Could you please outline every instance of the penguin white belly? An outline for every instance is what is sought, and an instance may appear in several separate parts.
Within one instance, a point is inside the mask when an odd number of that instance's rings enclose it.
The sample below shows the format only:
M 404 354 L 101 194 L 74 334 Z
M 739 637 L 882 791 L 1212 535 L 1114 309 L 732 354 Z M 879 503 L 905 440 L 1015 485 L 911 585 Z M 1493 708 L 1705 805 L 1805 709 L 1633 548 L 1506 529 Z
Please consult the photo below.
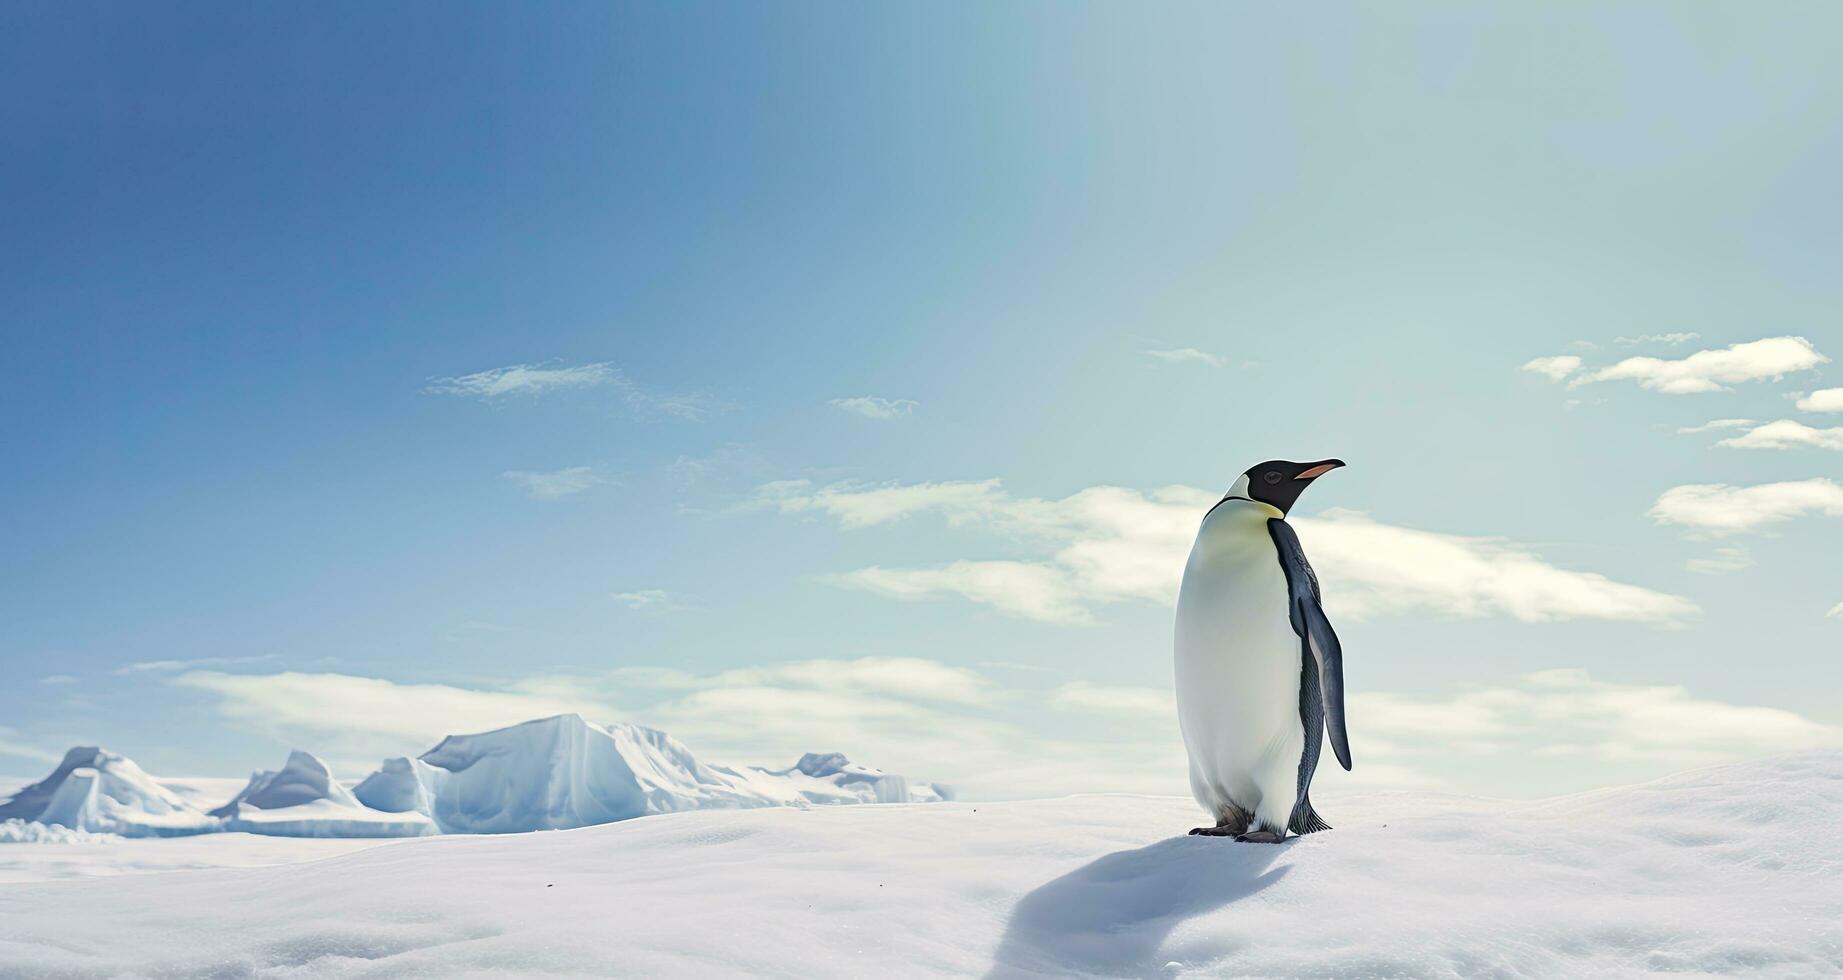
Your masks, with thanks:
M 1266 521 L 1279 513 L 1263 504 L 1234 500 L 1219 505 L 1204 521 L 1186 567 L 1177 608 L 1175 638 L 1175 679 L 1180 722 L 1190 761 L 1192 789 L 1199 803 L 1218 821 L 1237 809 L 1248 812 L 1265 829 L 1284 830 L 1296 801 L 1298 769 L 1304 750 L 1304 733 L 1298 707 L 1302 649 L 1288 617 L 1289 591 Z

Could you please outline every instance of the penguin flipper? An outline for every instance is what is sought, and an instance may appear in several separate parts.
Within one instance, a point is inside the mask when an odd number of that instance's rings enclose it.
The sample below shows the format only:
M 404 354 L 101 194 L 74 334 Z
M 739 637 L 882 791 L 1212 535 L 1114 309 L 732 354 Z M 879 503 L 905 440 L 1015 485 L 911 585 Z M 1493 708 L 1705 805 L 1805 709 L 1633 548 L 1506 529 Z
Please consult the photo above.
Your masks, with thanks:
M 1318 582 L 1295 532 L 1283 518 L 1269 518 L 1268 526 L 1289 586 L 1289 615 L 1292 626 L 1315 665 L 1325 727 L 1334 752 L 1343 768 L 1350 770 L 1352 765 L 1345 717 L 1341 645 L 1323 610 Z

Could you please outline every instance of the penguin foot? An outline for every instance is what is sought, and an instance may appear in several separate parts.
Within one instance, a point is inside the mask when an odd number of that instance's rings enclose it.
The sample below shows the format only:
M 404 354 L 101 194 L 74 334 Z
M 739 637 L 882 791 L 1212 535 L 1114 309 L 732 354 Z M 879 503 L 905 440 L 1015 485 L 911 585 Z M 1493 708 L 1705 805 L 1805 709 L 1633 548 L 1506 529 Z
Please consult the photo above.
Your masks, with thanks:
M 1237 836 L 1238 831 L 1227 827 L 1218 826 L 1214 827 L 1200 827 L 1192 828 L 1188 833 L 1192 836 L 1216 836 L 1221 837 L 1226 836 L 1230 837 Z
M 1279 844 L 1283 839 L 1283 834 L 1269 830 L 1260 830 L 1236 835 L 1234 839 L 1238 842 L 1253 843 L 1262 843 Z

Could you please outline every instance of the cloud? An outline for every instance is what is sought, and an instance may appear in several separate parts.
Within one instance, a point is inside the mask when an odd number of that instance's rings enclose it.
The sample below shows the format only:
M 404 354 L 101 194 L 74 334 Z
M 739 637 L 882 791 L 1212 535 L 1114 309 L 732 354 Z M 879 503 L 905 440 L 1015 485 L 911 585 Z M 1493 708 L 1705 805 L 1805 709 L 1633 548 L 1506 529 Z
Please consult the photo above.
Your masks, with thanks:
M 1802 411 L 1831 413 L 1843 411 L 1843 388 L 1831 388 L 1811 392 L 1798 398 L 1795 406 Z
M 40 678 L 39 683 L 48 686 L 65 686 L 79 683 L 79 678 L 69 674 L 52 674 Z
M 442 394 L 491 399 L 512 395 L 533 395 L 558 390 L 593 387 L 622 381 L 620 372 L 609 362 L 598 362 L 578 365 L 558 365 L 520 364 L 486 370 L 466 375 L 433 379 L 422 391 L 429 394 Z
M 327 746 L 325 750 L 351 759 L 422 752 L 446 734 L 489 730 L 559 713 L 578 712 L 601 719 L 614 718 L 614 709 L 598 699 L 579 695 L 555 696 L 511 690 L 477 690 L 441 684 L 398 683 L 384 679 L 332 673 L 231 674 L 213 671 L 189 671 L 170 678 L 169 684 L 214 693 L 220 715 L 237 726 L 291 745 Z
M 280 658 L 270 655 L 211 657 L 184 659 L 171 659 L 134 662 L 118 668 L 113 673 L 117 676 L 128 676 L 147 673 L 173 673 L 181 671 L 202 668 L 250 665 L 275 662 Z
M 235 725 L 295 744 L 348 753 L 355 773 L 369 768 L 371 758 L 423 751 L 445 734 L 484 730 L 574 710 L 599 721 L 633 721 L 669 731 L 710 762 L 788 766 L 806 751 L 844 751 L 854 759 L 911 777 L 946 781 L 976 797 L 1002 798 L 1085 791 L 1182 792 L 1182 748 L 1165 724 L 1147 727 L 1134 720 L 1093 719 L 1078 734 L 1055 737 L 1018 723 L 1011 708 L 1026 703 L 976 670 L 918 658 L 868 657 L 851 660 L 814 660 L 737 668 L 703 675 L 672 668 L 629 668 L 593 677 L 534 677 L 494 689 L 473 689 L 441 684 L 412 684 L 344 674 L 231 675 L 201 671 L 177 676 L 170 683 L 215 694 L 219 713 Z
M 1733 547 L 1718 547 L 1712 557 L 1686 559 L 1685 566 L 1688 570 L 1699 574 L 1712 575 L 1726 574 L 1752 567 L 1755 563 L 1744 549 Z
M 890 420 L 910 416 L 918 406 L 918 402 L 907 399 L 889 399 L 873 396 L 853 397 L 831 399 L 828 404 L 840 410 L 867 418 L 879 420 Z
M 1749 381 L 1776 380 L 1790 373 L 1810 369 L 1829 361 L 1804 337 L 1786 336 L 1735 344 L 1723 349 L 1699 351 L 1677 361 L 1648 357 L 1634 357 L 1578 376 L 1570 384 L 1576 386 L 1603 381 L 1632 380 L 1645 389 L 1672 394 L 1698 393 L 1729 390 L 1727 385 Z
M 62 754 L 45 750 L 33 745 L 15 740 L 18 733 L 10 728 L 0 726 L 0 756 L 9 756 L 43 762 L 59 762 L 62 758 Z
M 1768 754 L 1843 745 L 1843 729 L 1777 708 L 1737 704 L 1695 697 L 1682 687 L 1630 685 L 1596 680 L 1584 669 L 1556 669 L 1525 674 L 1515 684 L 1471 690 L 1447 699 L 1408 698 L 1390 694 L 1353 694 L 1348 709 L 1352 729 L 1405 749 L 1407 754 L 1448 752 L 1456 742 L 1472 752 L 1521 752 L 1548 755 L 1576 754 L 1611 762 L 1643 762 L 1664 766 L 1701 765 Z
M 1559 382 L 1580 368 L 1583 359 L 1574 355 L 1557 355 L 1535 358 L 1522 365 L 1522 370 L 1542 375 L 1552 382 Z
M 1716 484 L 1683 485 L 1667 489 L 1648 512 L 1658 523 L 1683 525 L 1719 534 L 1743 532 L 1810 514 L 1843 516 L 1843 487 L 1826 477 L 1747 486 Z
M 518 484 L 532 500 L 555 500 L 574 495 L 609 481 L 588 466 L 575 466 L 547 472 L 517 471 L 503 471 L 501 477 Z
M 1693 434 L 1718 430 L 1749 427 L 1758 424 L 1755 420 L 1745 419 L 1716 419 L 1698 426 L 1681 427 L 1676 430 L 1678 434 Z
M 1746 449 L 1779 449 L 1808 448 L 1843 450 L 1843 427 L 1814 428 L 1794 420 L 1778 420 L 1751 429 L 1744 434 L 1719 441 L 1717 446 Z
M 1176 718 L 1175 698 L 1171 689 L 1103 685 L 1079 681 L 1064 684 L 1049 692 L 1048 701 L 1060 709 L 1114 713 L 1135 714 L 1167 719 Z
M 432 379 L 422 392 L 426 394 L 452 395 L 490 400 L 513 396 L 533 396 L 556 391 L 607 386 L 616 389 L 631 411 L 641 415 L 660 414 L 697 422 L 724 406 L 706 392 L 664 392 L 633 381 L 610 362 L 596 362 L 577 365 L 547 364 L 522 364 L 490 369 L 466 375 Z
M 611 598 L 633 611 L 646 613 L 664 613 L 698 605 L 700 601 L 696 596 L 657 589 L 642 589 L 638 590 L 611 593 Z
M 1024 618 L 1065 625 L 1089 624 L 1094 605 L 1129 600 L 1172 602 L 1199 519 L 1219 496 L 1181 485 L 1144 492 L 1111 486 L 1090 487 L 1060 500 L 1012 497 L 996 480 L 903 485 L 838 483 L 818 488 L 807 481 L 785 481 L 760 487 L 758 502 L 786 513 L 828 515 L 849 531 L 935 514 L 953 528 L 980 528 L 1038 549 L 1041 556 L 1023 560 L 961 560 L 942 565 L 905 568 L 879 565 L 829 577 L 836 584 L 906 600 L 958 596 Z M 1586 618 L 1670 623 L 1697 612 L 1690 600 L 1550 564 L 1526 546 L 1495 538 L 1459 536 L 1389 525 L 1353 511 L 1332 510 L 1313 518 L 1293 520 L 1326 587 L 1327 603 L 1337 615 L 1355 617 L 1415 611 L 1460 617 L 1504 615 L 1528 622 Z
M 1838 604 L 1829 609 L 1826 613 L 1826 618 L 1843 618 L 1843 602 L 1839 602 Z
M 1661 343 L 1674 346 L 1700 339 L 1701 334 L 1694 332 L 1677 332 L 1671 333 L 1638 335 L 1634 337 L 1618 337 L 1614 339 L 1616 343 L 1629 346 L 1650 343 Z
M 1066 571 L 1051 564 L 1013 561 L 962 561 L 937 568 L 889 569 L 874 566 L 829 577 L 835 584 L 909 601 L 956 595 L 978 603 L 988 604 L 1002 612 L 1038 621 L 1083 626 L 1094 621 L 1091 612 L 1083 603 L 1080 591 Z
M 1194 348 L 1179 348 L 1177 349 L 1149 349 L 1142 352 L 1147 356 L 1163 362 L 1176 364 L 1187 363 L 1199 363 L 1216 368 L 1224 367 L 1228 361 L 1221 356 Z

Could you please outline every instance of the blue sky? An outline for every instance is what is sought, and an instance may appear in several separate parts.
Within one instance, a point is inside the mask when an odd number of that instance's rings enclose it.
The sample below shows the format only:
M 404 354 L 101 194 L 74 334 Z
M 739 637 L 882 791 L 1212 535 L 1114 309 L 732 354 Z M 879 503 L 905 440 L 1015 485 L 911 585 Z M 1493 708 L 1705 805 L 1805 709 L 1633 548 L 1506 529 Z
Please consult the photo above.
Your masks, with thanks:
M 1650 4 L 1488 11 L 1457 3 L 1284 9 L 1240 5 L 653 6 L 86 4 L 9 10 L 1 36 L 0 325 L 14 370 L 1 392 L 0 772 L 34 775 L 68 744 L 102 742 L 158 773 L 238 773 L 307 747 L 350 774 L 440 736 L 560 709 L 658 724 L 721 761 L 789 763 L 803 749 L 832 749 L 991 797 L 1102 788 L 1182 793 L 1182 752 L 1170 703 L 1170 596 L 1195 519 L 1246 465 L 1269 457 L 1348 459 L 1295 510 L 1348 651 L 1356 782 L 1529 795 L 1630 780 L 1708 761 L 1843 743 L 1843 585 L 1842 279 L 1843 78 L 1831 46 L 1843 14 L 1816 3 L 1759 10 Z

